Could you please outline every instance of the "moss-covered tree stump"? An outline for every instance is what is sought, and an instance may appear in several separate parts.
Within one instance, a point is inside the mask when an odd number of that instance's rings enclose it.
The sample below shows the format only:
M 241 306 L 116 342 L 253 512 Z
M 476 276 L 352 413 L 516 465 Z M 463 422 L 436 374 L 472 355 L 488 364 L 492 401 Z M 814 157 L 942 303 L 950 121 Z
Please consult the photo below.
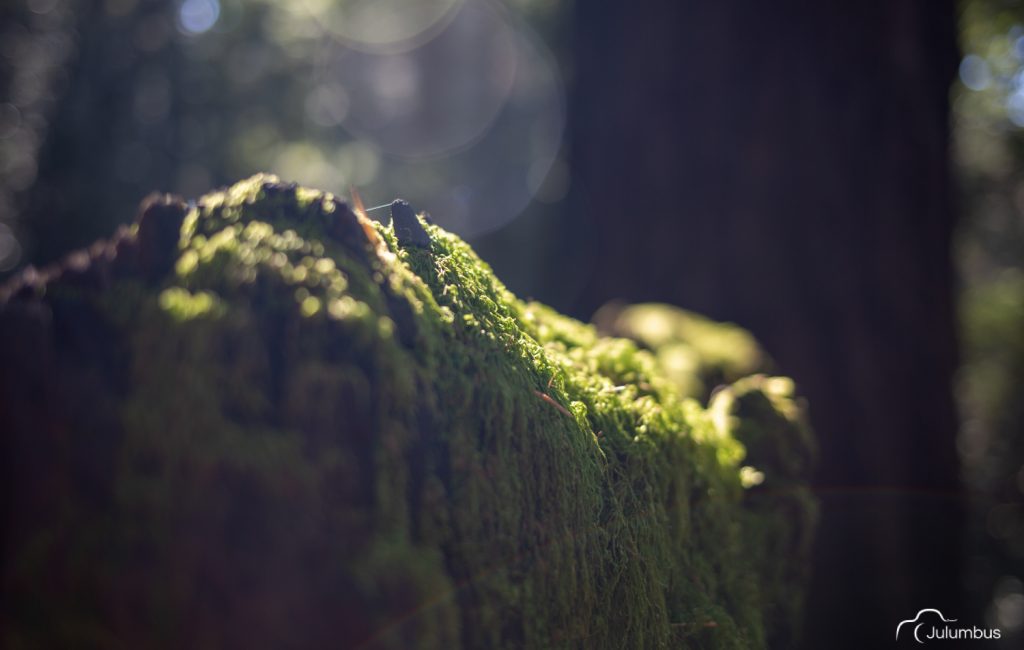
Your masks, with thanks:
M 665 368 L 664 355 L 625 339 L 599 337 L 593 328 L 513 297 L 460 239 L 424 222 L 430 245 L 408 245 L 332 196 L 259 176 L 188 205 L 169 196 L 149 200 L 133 226 L 45 271 L 26 271 L 7 285 L 0 299 L 0 409 L 5 487 L 1 633 L 6 647 L 719 648 L 786 647 L 798 626 L 814 510 L 806 482 L 812 444 L 788 380 L 753 374 L 715 392 L 706 408 L 686 395 L 687 373 Z M 693 377 L 708 369 L 695 344 Z

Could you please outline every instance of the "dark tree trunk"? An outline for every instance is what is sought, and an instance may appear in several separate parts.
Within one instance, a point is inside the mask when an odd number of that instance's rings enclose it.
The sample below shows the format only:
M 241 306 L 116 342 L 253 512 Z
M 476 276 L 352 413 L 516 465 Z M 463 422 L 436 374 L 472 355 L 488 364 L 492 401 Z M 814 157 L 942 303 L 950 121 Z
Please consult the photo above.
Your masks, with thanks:
M 59 68 L 52 73 L 46 93 L 56 102 L 50 112 L 39 116 L 38 180 L 16 197 L 19 219 L 26 238 L 25 262 L 42 266 L 106 234 L 132 214 L 139 201 L 152 191 L 172 189 L 181 146 L 178 130 L 181 55 L 174 26 L 175 3 L 164 0 L 151 0 L 121 16 L 101 0 L 88 0 L 64 8 L 67 33 L 57 35 L 67 50 L 66 59 L 49 62 Z
M 954 5 L 950 2 L 733 3 L 644 0 L 632 3 L 576 2 L 572 228 L 588 248 L 579 263 L 589 279 L 575 311 L 586 315 L 609 298 L 668 301 L 749 327 L 808 398 L 821 446 L 818 482 L 823 507 L 805 643 L 807 647 L 878 647 L 891 637 L 897 623 L 926 607 L 940 608 L 949 618 L 959 616 L 961 505 L 951 383 L 956 361 L 950 244 L 953 222 L 948 161 L 948 91 L 956 65 Z

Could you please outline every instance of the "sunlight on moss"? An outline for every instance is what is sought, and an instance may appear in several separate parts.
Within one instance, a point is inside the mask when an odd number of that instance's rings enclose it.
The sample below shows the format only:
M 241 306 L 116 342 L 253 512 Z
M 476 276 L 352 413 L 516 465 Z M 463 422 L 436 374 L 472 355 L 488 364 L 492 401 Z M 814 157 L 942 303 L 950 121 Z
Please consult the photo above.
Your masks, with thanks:
M 116 492 L 131 520 L 117 522 L 145 540 L 155 566 L 165 566 L 185 541 L 162 531 L 169 513 L 198 512 L 216 522 L 225 508 L 197 477 L 242 476 L 261 491 L 261 508 L 294 525 L 269 527 L 260 533 L 284 549 L 338 548 L 318 570 L 331 585 L 345 584 L 377 638 L 414 639 L 420 647 L 510 647 L 506 634 L 515 629 L 514 647 L 658 647 L 755 648 L 797 629 L 816 506 L 806 486 L 813 445 L 788 381 L 758 375 L 729 383 L 706 406 L 683 390 L 673 375 L 732 367 L 714 347 L 659 335 L 660 349 L 686 344 L 695 351 L 686 362 L 628 339 L 599 336 L 596 328 L 513 296 L 462 239 L 423 221 L 430 247 L 403 246 L 389 227 L 364 222 L 329 194 L 287 185 L 263 174 L 198 200 L 184 220 L 176 263 L 156 300 L 135 284 L 117 294 L 116 304 L 133 364 L 132 391 L 119 411 L 128 447 Z M 672 330 L 745 344 L 744 333 L 669 313 Z M 186 560 L 173 569 L 181 575 L 181 603 L 199 598 L 201 568 Z M 140 605 L 185 626 L 188 614 L 143 596 Z M 156 458 L 172 471 L 153 473 L 135 458 Z
M 218 298 L 213 293 L 205 292 L 191 293 L 187 290 L 175 287 L 171 287 L 161 292 L 159 299 L 160 307 L 178 321 L 190 320 L 198 317 L 210 315 L 218 315 L 223 312 L 223 306 Z
M 765 477 L 764 473 L 759 471 L 755 468 L 750 466 L 744 466 L 740 468 L 740 480 L 744 488 L 750 488 L 762 484 L 764 481 Z

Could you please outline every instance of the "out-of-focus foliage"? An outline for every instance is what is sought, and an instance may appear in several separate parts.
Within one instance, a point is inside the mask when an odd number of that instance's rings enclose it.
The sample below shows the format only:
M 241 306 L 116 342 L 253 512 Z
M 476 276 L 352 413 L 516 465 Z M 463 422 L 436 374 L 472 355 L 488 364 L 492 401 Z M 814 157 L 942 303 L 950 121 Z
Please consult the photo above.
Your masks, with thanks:
M 961 444 L 967 479 L 976 503 L 967 586 L 991 623 L 1002 628 L 1005 647 L 1018 647 L 1024 630 L 1024 379 L 1024 8 L 1020 4 L 991 0 L 974 0 L 962 3 L 961 42 L 964 56 L 960 70 L 960 83 L 953 89 L 955 158 L 962 184 L 964 215 L 956 246 L 961 276 L 961 314 L 964 360 L 958 391 L 964 422 Z
M 962 267 L 968 282 L 991 279 L 1004 268 L 1020 266 L 1024 257 L 1024 165 L 1024 54 L 1024 8 L 1001 8 L 1005 3 L 986 0 L 965 3 L 961 20 L 961 38 L 964 55 L 960 68 L 960 82 L 953 92 L 955 157 L 966 192 L 964 228 L 959 242 Z
M 556 204 L 566 193 L 569 172 L 561 154 L 565 104 L 561 70 L 546 42 L 558 29 L 563 4 L 555 0 L 419 0 L 414 3 L 391 0 L 15 0 L 0 12 L 0 273 L 28 262 L 45 263 L 110 231 L 113 220 L 128 221 L 139 198 L 156 189 L 190 196 L 262 170 L 339 193 L 357 185 L 368 202 L 382 203 L 400 195 L 432 213 L 440 224 L 467 237 L 498 229 L 532 206 Z

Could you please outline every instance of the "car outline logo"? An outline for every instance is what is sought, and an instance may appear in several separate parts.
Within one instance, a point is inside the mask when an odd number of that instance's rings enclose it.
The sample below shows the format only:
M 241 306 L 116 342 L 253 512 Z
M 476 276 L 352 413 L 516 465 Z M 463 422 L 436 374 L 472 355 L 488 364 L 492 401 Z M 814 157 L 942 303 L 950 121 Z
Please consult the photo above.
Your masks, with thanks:
M 922 614 L 930 612 L 934 613 L 939 617 L 941 621 L 946 623 L 951 622 L 956 622 L 957 619 L 946 619 L 938 609 L 927 608 L 919 611 L 914 618 L 901 621 L 897 627 L 896 636 L 896 640 L 898 641 L 901 628 L 908 623 L 918 623 L 914 628 L 913 636 L 918 643 L 923 643 L 918 636 L 918 630 L 924 623 L 918 621 Z

